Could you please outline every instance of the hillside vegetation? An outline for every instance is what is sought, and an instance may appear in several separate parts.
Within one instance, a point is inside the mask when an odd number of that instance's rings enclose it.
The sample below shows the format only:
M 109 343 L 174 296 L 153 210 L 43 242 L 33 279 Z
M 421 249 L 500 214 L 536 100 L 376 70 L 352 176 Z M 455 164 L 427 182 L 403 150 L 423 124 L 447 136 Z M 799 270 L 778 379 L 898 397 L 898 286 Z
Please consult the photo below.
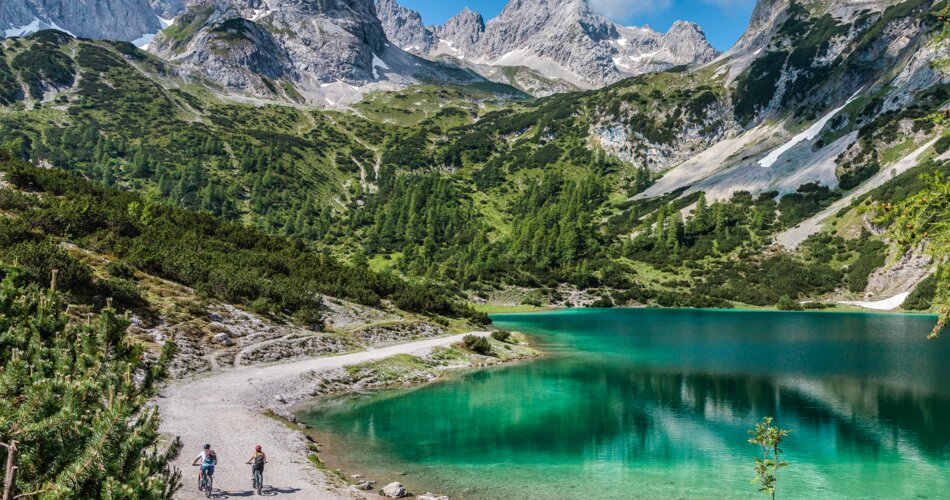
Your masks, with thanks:
M 892 250 L 885 244 L 849 243 L 830 263 L 804 254 L 785 255 L 770 246 L 774 235 L 811 217 L 928 138 L 943 134 L 943 105 L 950 95 L 945 84 L 900 90 L 887 83 L 915 51 L 941 41 L 943 2 L 908 0 L 879 12 L 866 11 L 846 22 L 829 15 L 821 4 L 793 3 L 763 52 L 744 67 L 727 60 L 698 69 L 681 68 L 632 78 L 597 91 L 565 93 L 527 102 L 498 101 L 489 87 L 421 87 L 373 95 L 350 112 L 320 111 L 282 105 L 248 105 L 216 98 L 204 86 L 175 77 L 173 67 L 126 44 L 77 40 L 51 31 L 3 42 L 0 77 L 20 83 L 21 92 L 8 92 L 6 110 L 0 117 L 0 140 L 15 156 L 59 168 L 108 185 L 145 193 L 145 200 L 161 201 L 293 238 L 298 244 L 360 267 L 438 283 L 459 296 L 490 297 L 512 289 L 541 290 L 531 302 L 567 304 L 572 289 L 588 290 L 602 305 L 631 303 L 698 306 L 773 305 L 783 296 L 800 299 L 856 292 Z M 836 161 L 835 183 L 804 182 L 793 188 L 718 191 L 716 198 L 699 204 L 700 191 L 688 184 L 657 196 L 639 196 L 669 169 L 714 145 L 784 120 L 791 129 L 804 126 L 857 91 L 860 95 L 827 125 L 811 147 L 813 152 L 857 133 Z M 885 43 L 898 43 L 894 26 L 914 26 L 910 41 L 869 63 Z M 727 158 L 722 170 L 750 167 L 754 153 Z M 767 268 L 789 279 L 776 288 L 756 281 Z M 298 299 L 281 303 L 275 291 L 262 294 L 280 309 L 306 309 Z

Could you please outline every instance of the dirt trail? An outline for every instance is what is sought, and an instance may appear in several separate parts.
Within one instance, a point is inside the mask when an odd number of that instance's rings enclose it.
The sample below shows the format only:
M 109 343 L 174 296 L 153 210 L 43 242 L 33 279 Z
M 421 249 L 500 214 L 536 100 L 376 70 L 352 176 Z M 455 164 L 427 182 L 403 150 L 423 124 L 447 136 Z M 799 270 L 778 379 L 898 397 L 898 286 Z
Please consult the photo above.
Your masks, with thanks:
M 174 464 L 183 471 L 183 486 L 176 499 L 204 498 L 197 490 L 197 468 L 190 465 L 205 442 L 210 443 L 218 455 L 219 463 L 214 476 L 215 491 L 211 498 L 228 498 L 252 496 L 249 465 L 245 465 L 256 444 L 261 444 L 270 461 L 265 470 L 265 494 L 282 498 L 330 499 L 351 498 L 356 495 L 328 487 L 325 477 L 306 458 L 306 442 L 301 432 L 263 414 L 264 407 L 281 395 L 305 392 L 303 376 L 312 372 L 335 369 L 401 354 L 423 354 L 436 347 L 446 346 L 460 342 L 465 334 L 447 337 L 428 339 L 337 356 L 323 357 L 264 366 L 240 367 L 214 373 L 195 379 L 181 381 L 164 389 L 157 403 L 163 420 L 161 429 L 164 434 L 181 437 L 185 448 Z

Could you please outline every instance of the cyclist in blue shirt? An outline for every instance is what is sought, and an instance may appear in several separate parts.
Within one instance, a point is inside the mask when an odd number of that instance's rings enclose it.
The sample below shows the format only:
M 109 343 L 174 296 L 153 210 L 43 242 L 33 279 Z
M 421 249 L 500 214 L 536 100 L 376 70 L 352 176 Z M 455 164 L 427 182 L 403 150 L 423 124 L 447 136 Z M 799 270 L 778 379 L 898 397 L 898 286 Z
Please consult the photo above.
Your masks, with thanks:
M 192 464 L 194 467 L 200 460 L 201 464 L 199 470 L 199 481 L 200 481 L 202 473 L 206 471 L 209 476 L 213 476 L 215 466 L 217 465 L 217 457 L 215 452 L 211 448 L 210 444 L 205 444 L 202 451 L 195 458 Z

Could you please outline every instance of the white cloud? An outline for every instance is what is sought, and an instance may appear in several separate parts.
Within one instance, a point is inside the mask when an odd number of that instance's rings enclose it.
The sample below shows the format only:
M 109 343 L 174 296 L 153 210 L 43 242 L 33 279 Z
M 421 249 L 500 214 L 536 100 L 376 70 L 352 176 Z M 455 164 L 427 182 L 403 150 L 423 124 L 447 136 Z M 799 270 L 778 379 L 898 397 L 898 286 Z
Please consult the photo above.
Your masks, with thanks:
M 589 0 L 589 3 L 594 10 L 607 17 L 616 20 L 622 20 L 630 18 L 634 15 L 663 10 L 671 6 L 673 0 Z M 712 0 L 715 1 L 736 1 L 734 0 Z

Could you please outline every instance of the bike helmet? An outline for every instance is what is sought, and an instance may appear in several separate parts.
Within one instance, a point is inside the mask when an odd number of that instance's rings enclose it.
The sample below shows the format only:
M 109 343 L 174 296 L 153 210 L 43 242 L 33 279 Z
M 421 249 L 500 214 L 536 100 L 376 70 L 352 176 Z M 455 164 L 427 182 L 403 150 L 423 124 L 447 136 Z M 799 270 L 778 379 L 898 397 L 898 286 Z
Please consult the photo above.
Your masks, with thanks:
M 255 449 L 257 453 L 258 452 L 261 452 L 262 448 L 261 445 L 256 445 Z
M 211 445 L 209 444 L 204 444 L 203 448 L 206 450 L 209 450 L 211 447 Z

